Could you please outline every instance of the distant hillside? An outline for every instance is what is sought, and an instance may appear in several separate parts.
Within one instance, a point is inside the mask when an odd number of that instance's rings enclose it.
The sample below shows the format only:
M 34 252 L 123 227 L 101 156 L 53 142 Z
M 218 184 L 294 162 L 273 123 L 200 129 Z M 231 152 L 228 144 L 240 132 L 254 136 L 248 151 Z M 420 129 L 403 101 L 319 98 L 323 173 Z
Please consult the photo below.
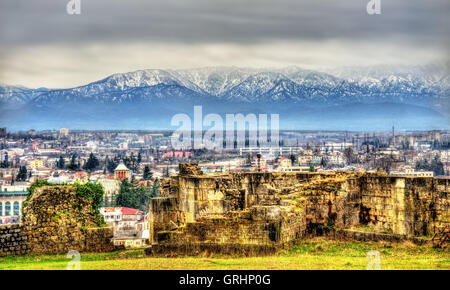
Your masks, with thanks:
M 281 128 L 298 129 L 337 129 L 374 130 L 387 129 L 395 123 L 399 128 L 410 129 L 449 128 L 449 77 L 444 72 L 430 73 L 416 68 L 402 71 L 384 69 L 384 74 L 377 69 L 353 71 L 344 70 L 326 73 L 292 67 L 273 70 L 233 68 L 211 68 L 184 70 L 144 70 L 112 75 L 102 80 L 78 87 L 67 89 L 33 89 L 9 86 L 0 87 L 0 125 L 15 129 L 47 129 L 63 127 L 86 129 L 170 129 L 170 118 L 177 113 L 192 113 L 194 105 L 204 105 L 204 113 L 279 113 Z

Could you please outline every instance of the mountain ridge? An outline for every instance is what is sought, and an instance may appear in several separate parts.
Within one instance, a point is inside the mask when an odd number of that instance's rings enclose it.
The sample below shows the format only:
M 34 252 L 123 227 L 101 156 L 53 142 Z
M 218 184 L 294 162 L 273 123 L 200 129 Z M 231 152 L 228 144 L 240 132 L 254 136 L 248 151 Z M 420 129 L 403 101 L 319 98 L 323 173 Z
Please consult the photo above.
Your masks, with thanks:
M 418 69 L 382 73 L 378 70 L 363 69 L 361 74 L 350 78 L 350 72 L 334 73 L 322 72 L 294 67 L 274 69 L 263 69 L 228 67 L 212 67 L 208 68 L 175 70 L 149 69 L 114 74 L 79 87 L 60 89 L 50 89 L 46 88 L 32 89 L 19 86 L 0 86 L 0 105 L 5 112 L 0 118 L 0 122 L 11 126 L 12 121 L 4 116 L 11 116 L 13 112 L 26 111 L 35 122 L 39 123 L 39 117 L 50 120 L 53 116 L 45 116 L 45 112 L 61 110 L 65 116 L 76 116 L 76 110 L 85 112 L 102 111 L 107 108 L 112 111 L 117 111 L 125 120 L 135 118 L 149 120 L 166 117 L 160 112 L 165 111 L 171 114 L 191 112 L 194 105 L 203 105 L 207 111 L 221 114 L 235 112 L 239 108 L 242 112 L 269 113 L 283 112 L 287 120 L 301 111 L 309 109 L 316 110 L 321 115 L 338 107 L 344 112 L 354 104 L 369 115 L 383 116 L 382 110 L 390 110 L 385 104 L 397 104 L 416 112 L 418 121 L 413 121 L 410 114 L 402 117 L 401 110 L 395 110 L 400 113 L 398 118 L 407 117 L 413 127 L 420 122 L 422 115 L 431 120 L 430 110 L 436 113 L 436 121 L 439 126 L 448 127 L 448 100 L 450 93 L 450 78 L 445 70 L 429 75 Z M 362 106 L 369 107 L 377 103 L 373 112 L 364 110 Z M 354 122 L 364 117 L 357 113 Z M 55 126 L 63 119 L 59 118 L 53 122 Z M 100 115 L 90 119 L 99 121 Z M 88 122 L 90 114 L 84 114 Z M 423 107 L 422 111 L 416 108 Z

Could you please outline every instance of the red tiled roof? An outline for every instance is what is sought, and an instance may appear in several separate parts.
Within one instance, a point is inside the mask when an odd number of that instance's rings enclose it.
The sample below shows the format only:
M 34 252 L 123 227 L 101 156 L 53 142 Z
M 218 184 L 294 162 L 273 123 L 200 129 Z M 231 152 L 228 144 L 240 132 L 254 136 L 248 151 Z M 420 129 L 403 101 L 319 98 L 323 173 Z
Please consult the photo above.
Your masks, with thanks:
M 137 209 L 130 208 L 124 207 L 122 207 L 122 214 L 125 215 L 135 215 L 139 213 L 140 211 Z
M 105 206 L 104 211 L 108 213 L 113 212 L 115 212 L 117 208 L 118 209 L 120 208 L 112 207 L 106 207 Z
M 142 212 L 140 210 L 131 208 L 123 207 L 105 207 L 104 211 L 108 213 L 113 212 L 117 211 L 115 210 L 120 210 L 123 215 L 133 215 L 142 214 Z
M 87 174 L 86 173 L 81 171 L 82 172 L 77 172 L 76 171 L 75 176 L 84 177 L 82 178 L 87 177 Z

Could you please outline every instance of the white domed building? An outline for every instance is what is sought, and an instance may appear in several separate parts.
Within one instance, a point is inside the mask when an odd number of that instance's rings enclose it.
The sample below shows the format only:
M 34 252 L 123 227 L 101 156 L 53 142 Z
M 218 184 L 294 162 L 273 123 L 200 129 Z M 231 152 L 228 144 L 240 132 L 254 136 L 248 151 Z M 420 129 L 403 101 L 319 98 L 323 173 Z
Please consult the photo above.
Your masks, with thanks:
M 121 180 L 126 179 L 130 180 L 131 178 L 130 170 L 127 168 L 123 162 L 119 162 L 121 163 L 118 165 L 114 171 L 114 178 L 117 180 Z

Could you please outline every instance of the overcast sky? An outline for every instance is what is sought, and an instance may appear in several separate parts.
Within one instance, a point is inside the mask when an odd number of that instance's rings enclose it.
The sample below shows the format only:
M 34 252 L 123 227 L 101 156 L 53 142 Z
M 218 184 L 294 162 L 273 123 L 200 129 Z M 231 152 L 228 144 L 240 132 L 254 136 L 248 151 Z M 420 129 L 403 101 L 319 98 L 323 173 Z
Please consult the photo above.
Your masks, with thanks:
M 113 73 L 149 68 L 193 68 L 207 66 L 274 67 L 297 65 L 301 67 L 321 70 L 343 66 L 364 66 L 382 64 L 420 65 L 430 63 L 448 63 L 450 56 L 450 0 L 381 0 L 382 15 L 368 15 L 366 11 L 367 0 L 168 0 L 81 0 L 81 15 L 67 15 L 66 8 L 67 0 L 1 0 L 0 5 L 0 83 L 33 87 L 70 87 L 95 81 Z

